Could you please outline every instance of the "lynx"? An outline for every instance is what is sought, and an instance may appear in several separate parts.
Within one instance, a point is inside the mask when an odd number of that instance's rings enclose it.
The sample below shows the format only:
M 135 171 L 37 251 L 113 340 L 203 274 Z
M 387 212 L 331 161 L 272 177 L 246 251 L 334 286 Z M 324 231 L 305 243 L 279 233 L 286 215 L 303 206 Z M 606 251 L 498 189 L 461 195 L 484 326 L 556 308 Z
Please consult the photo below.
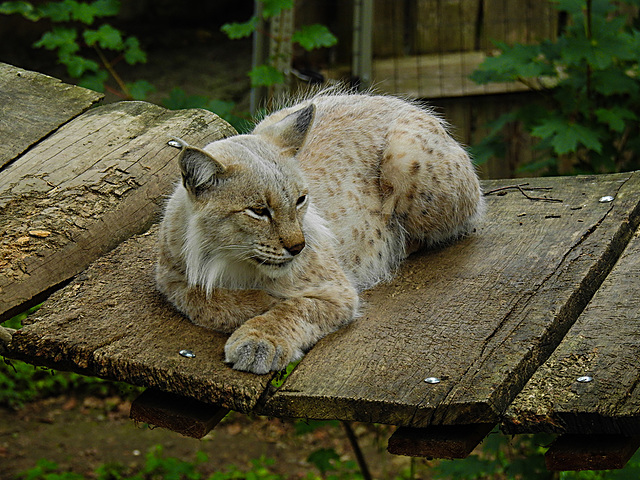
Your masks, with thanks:
M 350 323 L 359 313 L 359 292 L 391 277 L 398 264 L 416 249 L 450 241 L 470 232 L 484 209 L 480 186 L 470 159 L 461 146 L 448 135 L 442 122 L 426 109 L 394 97 L 360 94 L 321 94 L 267 116 L 251 133 L 213 142 L 201 149 L 183 142 L 179 162 L 183 179 L 168 201 L 161 226 L 156 277 L 157 286 L 173 305 L 195 324 L 231 334 L 225 346 L 225 361 L 235 369 L 262 374 L 287 367 L 326 335 Z

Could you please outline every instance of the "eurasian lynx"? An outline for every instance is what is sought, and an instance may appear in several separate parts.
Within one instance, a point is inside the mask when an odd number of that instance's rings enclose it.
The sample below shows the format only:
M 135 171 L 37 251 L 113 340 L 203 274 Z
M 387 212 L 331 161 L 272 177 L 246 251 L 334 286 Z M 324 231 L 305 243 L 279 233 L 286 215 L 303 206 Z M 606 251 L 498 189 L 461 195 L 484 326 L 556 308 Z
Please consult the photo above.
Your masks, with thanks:
M 358 313 L 358 292 L 390 277 L 400 262 L 415 248 L 452 240 L 468 232 L 482 214 L 484 204 L 477 176 L 466 152 L 448 135 L 439 119 L 420 107 L 393 97 L 339 94 L 320 95 L 266 117 L 250 135 L 240 135 L 211 143 L 202 149 L 183 144 L 180 160 L 182 180 L 168 202 L 161 227 L 156 279 L 160 291 L 195 324 L 232 334 L 225 345 L 226 361 L 237 369 L 262 374 L 287 367 L 324 336 L 351 322 Z

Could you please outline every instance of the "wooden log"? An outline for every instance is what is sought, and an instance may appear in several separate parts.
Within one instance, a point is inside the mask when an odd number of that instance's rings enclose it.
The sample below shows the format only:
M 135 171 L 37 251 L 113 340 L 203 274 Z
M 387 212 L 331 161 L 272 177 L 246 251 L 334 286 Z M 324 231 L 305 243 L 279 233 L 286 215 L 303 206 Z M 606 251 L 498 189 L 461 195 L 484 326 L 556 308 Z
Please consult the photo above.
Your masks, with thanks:
M 225 364 L 223 350 L 226 336 L 195 325 L 176 311 L 156 290 L 153 278 L 157 224 L 146 234 L 133 237 L 94 263 L 66 287 L 53 294 L 23 328 L 14 333 L 5 355 L 34 364 L 116 380 L 171 393 L 242 412 L 250 411 L 269 385 L 271 377 L 235 371 Z M 190 350 L 194 356 L 181 354 L 182 350 Z
M 134 234 L 144 232 L 157 217 L 162 202 L 179 176 L 176 158 L 179 150 L 166 145 L 171 136 L 182 136 L 187 141 L 199 145 L 236 133 L 231 126 L 212 113 L 202 110 L 171 111 L 143 102 L 123 102 L 94 109 L 73 120 L 36 145 L 4 169 L 0 178 L 0 260 L 0 320 L 4 320 L 42 301 L 51 290 L 83 270 L 94 260 Z
M 131 403 L 130 418 L 137 422 L 149 424 L 158 427 L 165 428 L 189 437 L 201 439 L 208 433 L 229 413 L 229 409 L 205 403 L 191 398 L 152 389 L 146 390 Z
M 640 446 L 640 436 L 628 437 L 617 435 L 563 435 L 555 440 L 545 455 L 546 468 L 551 471 L 584 470 L 607 470 L 624 468 L 629 460 Z
M 561 177 L 530 180 L 531 186 L 552 188 L 529 195 L 558 197 L 563 203 L 530 200 L 515 188 L 489 195 L 488 216 L 476 234 L 451 246 L 415 255 L 404 264 L 396 279 L 364 294 L 363 316 L 355 322 L 320 341 L 289 376 L 283 386 L 268 399 L 261 413 L 277 416 L 365 421 L 417 427 L 496 422 L 515 396 L 562 339 L 612 267 L 629 240 L 631 228 L 639 222 L 640 173 L 594 177 Z M 485 189 L 508 185 L 504 180 L 485 183 Z M 613 203 L 599 203 L 604 194 L 617 197 Z M 440 382 L 425 383 L 426 377 L 438 377 Z
M 102 99 L 104 95 L 100 93 L 63 83 L 59 80 L 45 75 L 15 67 L 0 62 L 0 133 L 2 137 L 0 144 L 0 169 L 40 140 Z
M 471 453 L 493 428 L 494 424 L 474 424 L 470 425 L 440 426 L 433 426 L 426 428 L 399 427 L 389 439 L 388 448 L 389 453 L 408 456 L 444 459 L 460 459 L 468 457 Z
M 507 412 L 503 424 L 503 429 L 512 433 L 537 432 L 612 434 L 635 436 L 640 430 L 640 344 L 639 340 L 640 322 L 640 232 L 638 229 L 609 276 L 560 345 L 529 381 Z

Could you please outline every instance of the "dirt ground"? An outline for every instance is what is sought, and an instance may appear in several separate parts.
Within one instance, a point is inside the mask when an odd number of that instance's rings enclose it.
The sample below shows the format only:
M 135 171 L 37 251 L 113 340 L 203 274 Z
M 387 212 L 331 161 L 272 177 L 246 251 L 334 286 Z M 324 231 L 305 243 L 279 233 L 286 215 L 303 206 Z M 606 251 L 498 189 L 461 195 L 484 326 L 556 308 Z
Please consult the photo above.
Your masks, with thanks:
M 19 472 L 33 468 L 40 459 L 56 462 L 63 471 L 73 471 L 91 479 L 99 465 L 117 462 L 135 470 L 145 464 L 145 457 L 148 451 L 158 445 L 162 447 L 164 456 L 177 458 L 190 462 L 195 461 L 197 452 L 204 452 L 210 460 L 200 467 L 205 477 L 233 463 L 241 469 L 249 469 L 250 460 L 265 456 L 276 460 L 271 470 L 288 478 L 303 478 L 309 472 L 319 472 L 307 459 L 310 453 L 322 448 L 333 449 L 341 456 L 341 460 L 356 460 L 342 426 L 336 423 L 321 426 L 308 433 L 297 434 L 293 422 L 261 417 L 252 418 L 233 412 L 201 440 L 191 439 L 161 428 L 151 429 L 147 426 L 135 424 L 129 417 L 130 402 L 117 397 L 102 399 L 91 397 L 81 398 L 70 396 L 43 400 L 30 404 L 18 411 L 0 408 L 0 480 L 15 480 Z M 392 478 L 409 468 L 410 460 L 406 458 L 386 453 L 387 438 L 394 430 L 390 427 L 354 423 L 354 429 L 374 478 Z

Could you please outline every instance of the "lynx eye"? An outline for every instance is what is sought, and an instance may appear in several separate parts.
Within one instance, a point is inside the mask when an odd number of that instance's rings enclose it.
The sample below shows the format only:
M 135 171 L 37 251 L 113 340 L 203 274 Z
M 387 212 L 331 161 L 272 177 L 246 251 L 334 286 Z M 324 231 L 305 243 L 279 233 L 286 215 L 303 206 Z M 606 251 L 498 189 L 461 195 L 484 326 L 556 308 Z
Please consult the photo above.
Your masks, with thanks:
M 268 207 L 250 207 L 245 210 L 245 213 L 254 218 L 261 220 L 267 220 L 271 218 L 271 213 Z
M 299 197 L 296 203 L 296 207 L 299 208 L 303 206 L 306 203 L 307 199 L 307 195 L 303 195 Z

